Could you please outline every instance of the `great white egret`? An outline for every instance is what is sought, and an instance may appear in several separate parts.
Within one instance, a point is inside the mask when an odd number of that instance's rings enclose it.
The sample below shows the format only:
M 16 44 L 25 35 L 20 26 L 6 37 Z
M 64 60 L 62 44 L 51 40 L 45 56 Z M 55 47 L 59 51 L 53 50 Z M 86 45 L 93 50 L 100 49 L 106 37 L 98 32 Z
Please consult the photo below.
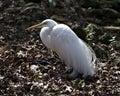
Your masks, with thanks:
M 41 31 L 40 32 L 40 37 L 45 46 L 50 49 L 57 53 L 61 59 L 62 60 L 63 60 L 68 67 L 72 67 L 73 71 L 70 75 L 70 77 L 75 77 L 79 75 L 77 74 L 83 74 L 83 77 L 85 77 L 89 75 L 92 76 L 95 74 L 95 70 L 93 66 L 96 60 L 96 56 L 94 52 L 91 47 L 82 40 L 74 33 L 70 27 L 64 24 L 59 24 L 53 20 L 51 19 L 47 19 L 42 22 L 38 24 L 32 26 L 28 28 L 27 29 L 27 30 L 31 30 L 35 28 L 39 28 L 42 27 Z

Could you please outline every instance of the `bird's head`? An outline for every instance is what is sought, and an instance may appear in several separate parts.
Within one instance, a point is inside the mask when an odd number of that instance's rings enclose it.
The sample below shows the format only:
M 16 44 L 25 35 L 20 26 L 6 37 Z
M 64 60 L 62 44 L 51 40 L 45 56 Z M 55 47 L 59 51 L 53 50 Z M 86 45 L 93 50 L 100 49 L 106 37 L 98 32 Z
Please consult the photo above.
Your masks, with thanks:
M 53 27 L 58 23 L 51 19 L 47 19 L 43 21 L 42 22 L 32 26 L 29 27 L 25 30 L 32 30 L 36 28 L 47 27 L 53 28 L 51 27 Z

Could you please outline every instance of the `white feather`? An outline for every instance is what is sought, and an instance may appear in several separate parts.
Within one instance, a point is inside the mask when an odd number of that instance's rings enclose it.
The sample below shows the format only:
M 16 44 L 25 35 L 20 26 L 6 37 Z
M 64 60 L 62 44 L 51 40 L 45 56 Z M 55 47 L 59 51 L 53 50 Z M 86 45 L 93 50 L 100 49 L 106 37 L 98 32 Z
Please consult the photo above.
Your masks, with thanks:
M 74 71 L 77 73 L 82 73 L 84 78 L 85 77 L 88 75 L 94 76 L 93 75 L 95 74 L 92 63 L 93 63 L 92 61 L 93 55 L 92 57 L 93 53 L 95 55 L 90 48 L 91 47 L 88 47 L 86 43 L 79 38 L 78 37 L 69 27 L 63 24 L 59 24 L 55 26 L 51 32 L 51 38 L 52 46 L 52 50 L 56 52 L 60 56 L 62 60 L 64 60 L 66 65 L 69 67 L 69 66 L 73 68 L 73 72 Z

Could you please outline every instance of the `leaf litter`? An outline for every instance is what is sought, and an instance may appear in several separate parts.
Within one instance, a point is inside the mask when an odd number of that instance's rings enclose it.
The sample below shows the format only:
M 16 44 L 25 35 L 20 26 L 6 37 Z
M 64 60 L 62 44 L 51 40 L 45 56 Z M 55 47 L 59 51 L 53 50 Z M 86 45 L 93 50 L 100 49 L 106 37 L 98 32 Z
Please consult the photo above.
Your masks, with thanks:
M 85 80 L 81 78 L 77 78 L 73 80 L 69 80 L 68 78 L 62 78 L 62 77 L 58 75 L 63 72 L 65 69 L 65 65 L 63 64 L 62 63 L 57 55 L 51 56 L 51 55 L 48 49 L 42 44 L 40 39 L 38 29 L 33 32 L 28 32 L 24 30 L 27 26 L 31 25 L 40 20 L 41 21 L 47 17 L 41 18 L 37 18 L 41 15 L 44 16 L 48 14 L 49 19 L 50 18 L 50 14 L 52 14 L 47 11 L 48 10 L 44 11 L 45 6 L 49 3 L 45 2 L 42 2 L 36 6 L 33 6 L 37 4 L 31 3 L 25 4 L 24 0 L 19 0 L 17 1 L 11 0 L 8 2 L 0 1 L 0 7 L 2 7 L 0 18 L 1 22 L 0 29 L 1 27 L 0 34 L 0 95 L 11 95 L 13 96 L 18 95 L 23 95 L 27 96 L 31 95 L 44 96 L 68 96 L 87 95 L 89 96 L 94 95 L 98 96 L 114 95 L 119 96 L 120 94 L 120 59 L 119 61 L 120 54 L 118 48 L 115 49 L 113 45 L 120 40 L 117 35 L 110 39 L 112 43 L 107 44 L 101 43 L 101 39 L 97 44 L 94 40 L 94 37 L 95 31 L 92 37 L 93 38 L 89 40 L 89 38 L 87 39 L 92 46 L 98 55 L 99 62 L 103 62 L 101 67 L 98 67 L 97 73 L 96 76 L 98 78 L 93 78 L 93 80 L 89 79 Z M 74 23 L 79 24 L 79 22 L 75 21 L 74 20 L 72 16 L 68 18 L 67 11 L 66 13 L 65 11 L 64 16 L 58 16 L 63 18 L 62 22 L 69 24 L 67 25 L 71 24 L 70 27 L 74 26 Z M 100 37 L 105 34 L 100 33 L 99 37 Z M 44 5 L 44 7 L 39 9 L 39 6 L 43 6 Z M 95 46 L 91 43 L 90 42 L 95 42 Z M 64 6 L 64 4 L 60 2 L 61 6 Z M 100 47 L 102 51 L 96 51 L 100 49 Z M 27 15 L 32 14 L 31 17 Z M 51 11 L 54 13 L 54 10 Z M 117 42 L 112 42 L 112 41 L 116 41 Z M 70 10 L 69 12 L 68 14 L 70 14 Z M 25 7 L 30 6 L 27 8 Z M 71 21 L 73 24 L 72 26 Z M 54 7 L 58 5 L 53 6 Z M 40 13 L 43 12 L 43 14 Z M 67 20 L 70 19 L 70 21 Z M 63 21 L 66 20 L 66 22 Z M 22 9 L 25 8 L 24 10 Z M 65 10 L 60 10 L 63 11 Z M 55 15 L 57 14 L 56 12 Z M 74 21 L 73 23 L 72 20 Z

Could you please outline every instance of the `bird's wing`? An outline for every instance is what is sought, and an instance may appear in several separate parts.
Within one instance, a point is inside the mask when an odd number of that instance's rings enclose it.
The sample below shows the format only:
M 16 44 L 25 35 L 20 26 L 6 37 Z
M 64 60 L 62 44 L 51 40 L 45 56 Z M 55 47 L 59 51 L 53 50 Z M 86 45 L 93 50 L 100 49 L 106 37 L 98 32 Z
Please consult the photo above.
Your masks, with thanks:
M 59 55 L 62 60 L 64 60 L 67 65 L 73 67 L 73 69 L 74 69 L 81 73 L 84 73 L 84 75 L 90 74 L 89 75 L 94 73 L 92 68 L 90 67 L 92 63 L 92 50 L 91 52 L 90 47 L 88 47 L 86 43 L 79 38 L 78 37 L 69 27 L 65 25 L 66 26 L 62 25 L 57 25 L 53 30 L 51 33 L 51 42 L 53 51 L 54 51 Z
M 52 43 L 54 43 L 54 48 L 58 50 L 59 48 L 59 50 L 62 49 L 61 51 L 65 50 L 67 51 L 71 49 L 71 51 L 84 50 L 84 51 L 88 58 L 92 65 L 93 64 L 94 64 L 96 60 L 96 56 L 94 50 L 85 42 L 76 36 L 76 34 L 67 26 L 63 24 L 60 24 L 58 25 L 53 29 L 52 34 L 53 32 L 52 37 Z
M 67 26 L 63 24 L 58 24 L 60 25 L 55 26 L 52 31 L 50 35 L 51 35 L 51 43 L 53 43 L 54 47 L 57 47 L 59 46 L 59 48 L 61 44 L 61 46 L 70 45 L 68 44 L 75 41 L 73 40 L 77 38 L 74 32 Z M 54 49 L 54 48 L 53 47 L 53 49 Z M 57 45 L 57 46 L 56 46 L 56 45 Z
M 66 59 L 66 57 L 69 57 L 69 53 L 71 50 L 74 51 L 72 47 L 76 47 L 74 45 L 76 42 L 77 37 L 73 31 L 67 26 L 63 24 L 58 24 L 60 25 L 55 26 L 51 33 L 51 41 L 53 52 L 54 50 L 57 54 L 58 52 L 58 54 L 62 59 Z

